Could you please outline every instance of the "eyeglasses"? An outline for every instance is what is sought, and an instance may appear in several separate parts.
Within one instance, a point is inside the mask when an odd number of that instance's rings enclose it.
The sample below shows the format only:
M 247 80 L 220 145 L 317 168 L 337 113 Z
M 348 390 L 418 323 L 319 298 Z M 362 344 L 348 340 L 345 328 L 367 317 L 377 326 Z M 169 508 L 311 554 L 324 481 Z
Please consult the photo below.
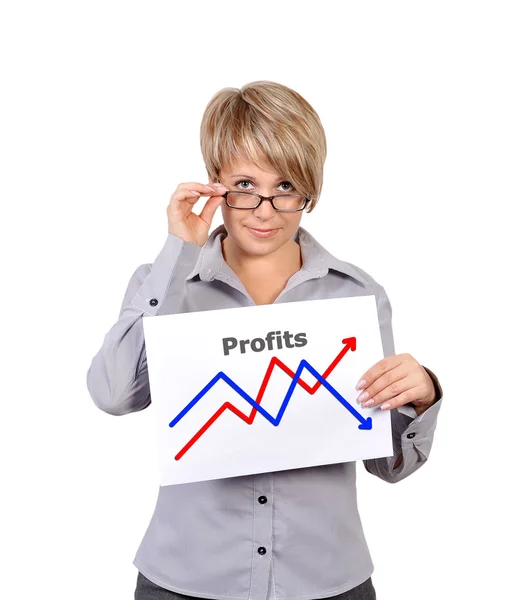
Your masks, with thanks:
M 275 210 L 281 212 L 296 212 L 304 210 L 311 200 L 302 194 L 283 194 L 266 197 L 253 192 L 227 191 L 222 195 L 225 199 L 228 207 L 236 209 L 247 210 L 258 208 L 263 201 L 269 201 Z

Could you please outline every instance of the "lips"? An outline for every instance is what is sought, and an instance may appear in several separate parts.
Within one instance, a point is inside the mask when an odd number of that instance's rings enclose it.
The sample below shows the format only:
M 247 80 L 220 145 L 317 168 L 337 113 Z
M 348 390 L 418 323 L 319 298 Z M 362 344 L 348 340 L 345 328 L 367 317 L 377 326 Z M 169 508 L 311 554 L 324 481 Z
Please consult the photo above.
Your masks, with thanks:
M 248 231 L 254 236 L 260 238 L 267 238 L 272 236 L 277 233 L 278 229 L 271 229 L 255 228 L 247 227 Z

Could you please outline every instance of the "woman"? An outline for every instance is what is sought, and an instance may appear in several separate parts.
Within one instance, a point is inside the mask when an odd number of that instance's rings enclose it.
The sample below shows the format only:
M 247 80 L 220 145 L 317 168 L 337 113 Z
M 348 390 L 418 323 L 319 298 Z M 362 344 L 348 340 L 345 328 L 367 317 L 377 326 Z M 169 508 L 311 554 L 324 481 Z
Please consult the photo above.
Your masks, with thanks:
M 95 404 L 108 413 L 120 415 L 146 408 L 151 403 L 142 322 L 143 315 L 157 315 L 293 301 L 363 295 L 365 288 L 376 296 L 385 358 L 361 376 L 362 403 L 391 411 L 395 456 L 363 461 L 368 471 L 389 482 L 397 482 L 417 470 L 428 459 L 442 394 L 436 379 L 409 354 L 394 355 L 390 304 L 384 289 L 362 270 L 333 256 L 299 225 L 304 211 L 312 212 L 320 196 L 326 149 L 325 133 L 316 112 L 297 92 L 274 82 L 258 81 L 239 89 L 225 88 L 216 94 L 205 109 L 201 129 L 201 146 L 209 183 L 191 182 L 179 184 L 168 205 L 168 238 L 153 264 L 142 264 L 133 274 L 123 301 L 119 319 L 107 334 L 88 371 L 87 384 Z M 374 599 L 373 568 L 356 504 L 355 462 L 202 482 L 160 487 L 156 509 L 133 563 L 139 569 L 135 600 L 173 599 L 189 597 L 238 600 L 275 598 L 294 600 L 324 598 Z M 220 205 L 224 224 L 209 235 L 211 220 Z M 209 196 L 199 216 L 192 209 L 201 196 Z

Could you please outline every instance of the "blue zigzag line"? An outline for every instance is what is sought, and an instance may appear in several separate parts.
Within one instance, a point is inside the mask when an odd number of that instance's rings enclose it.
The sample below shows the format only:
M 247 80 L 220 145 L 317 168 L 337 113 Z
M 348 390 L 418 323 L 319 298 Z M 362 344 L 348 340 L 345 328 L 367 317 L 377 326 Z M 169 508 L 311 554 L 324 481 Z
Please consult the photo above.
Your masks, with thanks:
M 306 360 L 302 360 L 300 363 L 280 408 L 276 418 L 271 415 L 231 379 L 225 373 L 220 371 L 189 403 L 169 424 L 170 427 L 174 427 L 203 397 L 213 386 L 221 380 L 225 381 L 234 390 L 274 426 L 278 426 L 281 422 L 293 393 L 298 384 L 302 372 L 305 368 L 360 422 L 358 428 L 364 430 L 372 430 L 372 421 L 371 417 L 365 418 L 334 388 L 325 380 L 323 376 L 314 369 Z

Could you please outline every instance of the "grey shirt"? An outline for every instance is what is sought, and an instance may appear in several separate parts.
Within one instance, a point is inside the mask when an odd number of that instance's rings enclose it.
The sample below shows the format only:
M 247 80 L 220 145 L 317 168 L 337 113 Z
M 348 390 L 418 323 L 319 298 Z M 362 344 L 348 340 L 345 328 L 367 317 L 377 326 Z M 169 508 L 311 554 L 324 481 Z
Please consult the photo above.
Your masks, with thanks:
M 335 596 L 364 582 L 373 573 L 373 565 L 363 531 L 357 505 L 356 482 L 356 461 L 211 481 L 160 487 L 155 510 L 133 563 L 149 580 L 169 590 L 192 596 L 226 600 L 304 600 Z M 131 278 L 123 300 L 118 320 L 108 332 L 87 373 L 88 390 L 96 406 L 113 415 L 122 415 L 145 408 L 151 403 L 142 317 L 255 305 L 238 277 L 222 258 L 221 242 L 227 233 L 221 225 L 210 236 L 203 248 L 169 234 L 155 262 L 138 266 Z M 291 277 L 275 303 L 369 295 L 376 297 L 384 356 L 395 355 L 391 321 L 391 306 L 384 288 L 362 270 L 331 255 L 304 228 L 299 228 L 296 239 L 301 248 L 302 268 Z M 419 469 L 428 460 L 443 392 L 432 372 L 428 371 L 435 382 L 439 400 L 420 415 L 409 405 L 391 411 L 394 456 L 362 461 L 367 471 L 390 483 L 398 482 Z M 403 462 L 394 470 L 394 463 L 402 452 Z

